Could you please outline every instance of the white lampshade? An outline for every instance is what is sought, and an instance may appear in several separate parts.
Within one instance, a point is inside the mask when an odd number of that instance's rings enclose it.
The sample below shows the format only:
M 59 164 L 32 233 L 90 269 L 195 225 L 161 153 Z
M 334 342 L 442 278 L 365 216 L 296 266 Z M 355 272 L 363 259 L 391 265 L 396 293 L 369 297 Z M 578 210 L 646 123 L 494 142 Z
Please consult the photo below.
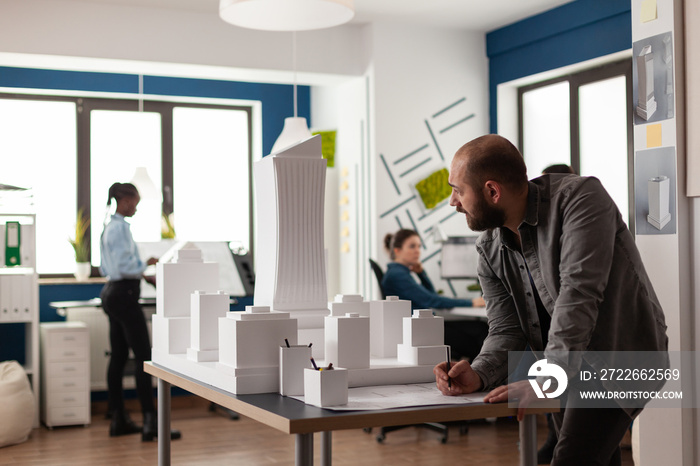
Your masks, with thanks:
M 354 11 L 353 0 L 220 0 L 219 14 L 222 19 L 227 22 L 236 26 L 253 29 L 273 31 L 300 31 L 327 28 L 340 25 L 349 21 L 354 17 Z
M 287 148 L 292 145 L 308 138 L 312 136 L 306 122 L 306 118 L 302 117 L 287 117 L 282 132 L 274 144 L 271 153 L 276 153 Z
M 161 194 L 148 174 L 146 167 L 137 167 L 134 175 L 131 181 L 136 187 L 139 192 L 141 199 L 152 200 L 161 200 Z

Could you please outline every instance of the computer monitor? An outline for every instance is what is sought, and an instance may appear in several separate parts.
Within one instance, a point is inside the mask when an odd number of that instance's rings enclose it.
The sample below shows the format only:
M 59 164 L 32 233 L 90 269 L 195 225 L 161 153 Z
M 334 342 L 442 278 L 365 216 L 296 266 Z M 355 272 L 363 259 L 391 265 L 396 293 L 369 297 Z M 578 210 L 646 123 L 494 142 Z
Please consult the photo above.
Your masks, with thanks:
M 477 278 L 477 261 L 478 255 L 475 245 L 477 237 L 449 237 L 442 243 L 441 260 L 441 277 L 444 279 L 456 279 Z

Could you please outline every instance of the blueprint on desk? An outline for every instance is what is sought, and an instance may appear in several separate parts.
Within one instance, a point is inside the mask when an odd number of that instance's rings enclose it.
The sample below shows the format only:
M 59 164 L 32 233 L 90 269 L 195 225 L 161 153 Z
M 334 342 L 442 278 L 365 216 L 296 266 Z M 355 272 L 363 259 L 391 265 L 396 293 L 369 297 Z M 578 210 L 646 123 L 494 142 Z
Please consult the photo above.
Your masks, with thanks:
M 338 410 L 375 410 L 421 406 L 457 404 L 468 404 L 481 403 L 488 392 L 478 392 L 465 395 L 453 396 L 443 395 L 437 388 L 434 382 L 429 383 L 397 385 L 387 385 L 349 388 L 348 393 L 348 403 L 344 405 L 325 407 L 325 409 Z M 297 400 L 304 401 L 304 396 L 293 396 Z

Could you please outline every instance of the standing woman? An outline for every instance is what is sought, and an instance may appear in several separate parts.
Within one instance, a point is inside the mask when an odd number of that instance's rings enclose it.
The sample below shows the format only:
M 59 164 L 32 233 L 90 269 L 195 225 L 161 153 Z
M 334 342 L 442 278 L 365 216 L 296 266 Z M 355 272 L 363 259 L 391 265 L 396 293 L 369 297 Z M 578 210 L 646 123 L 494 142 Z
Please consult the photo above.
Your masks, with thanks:
M 109 318 L 111 353 L 107 375 L 109 410 L 111 414 L 110 436 L 128 435 L 142 432 L 142 441 L 151 441 L 157 436 L 157 416 L 152 394 L 152 380 L 150 375 L 144 372 L 142 363 L 151 359 L 151 345 L 145 318 L 139 302 L 140 292 L 140 281 L 147 266 L 157 263 L 157 259 L 151 258 L 145 263 L 141 260 L 130 230 L 130 225 L 124 219 L 134 215 L 140 199 L 138 191 L 132 183 L 115 183 L 109 188 L 108 207 L 114 198 L 117 204 L 116 212 L 105 227 L 100 240 L 101 262 L 100 271 L 108 280 L 100 295 L 103 309 Z M 136 387 L 143 414 L 143 428 L 137 426 L 129 417 L 124 405 L 123 380 L 125 367 L 129 357 L 129 348 L 134 352 Z M 179 431 L 171 431 L 171 439 L 181 438 Z

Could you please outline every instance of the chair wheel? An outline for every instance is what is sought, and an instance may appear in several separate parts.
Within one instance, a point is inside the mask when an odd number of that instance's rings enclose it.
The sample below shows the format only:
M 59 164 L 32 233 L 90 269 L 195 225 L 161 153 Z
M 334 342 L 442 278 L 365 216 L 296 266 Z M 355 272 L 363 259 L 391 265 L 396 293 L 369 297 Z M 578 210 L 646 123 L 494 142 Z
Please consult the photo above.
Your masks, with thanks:
M 362 429 L 364 433 L 370 434 L 372 432 L 372 428 L 371 427 L 369 428 L 364 428 Z
M 376 441 L 379 443 L 383 443 L 385 437 L 386 436 L 381 434 L 376 436 Z
M 460 431 L 459 429 L 460 435 L 462 435 L 467 434 L 469 431 L 469 426 L 466 424 L 464 424 L 460 426 Z
M 446 436 L 442 438 L 441 441 L 442 444 L 446 444 L 447 442 L 447 438 Z

